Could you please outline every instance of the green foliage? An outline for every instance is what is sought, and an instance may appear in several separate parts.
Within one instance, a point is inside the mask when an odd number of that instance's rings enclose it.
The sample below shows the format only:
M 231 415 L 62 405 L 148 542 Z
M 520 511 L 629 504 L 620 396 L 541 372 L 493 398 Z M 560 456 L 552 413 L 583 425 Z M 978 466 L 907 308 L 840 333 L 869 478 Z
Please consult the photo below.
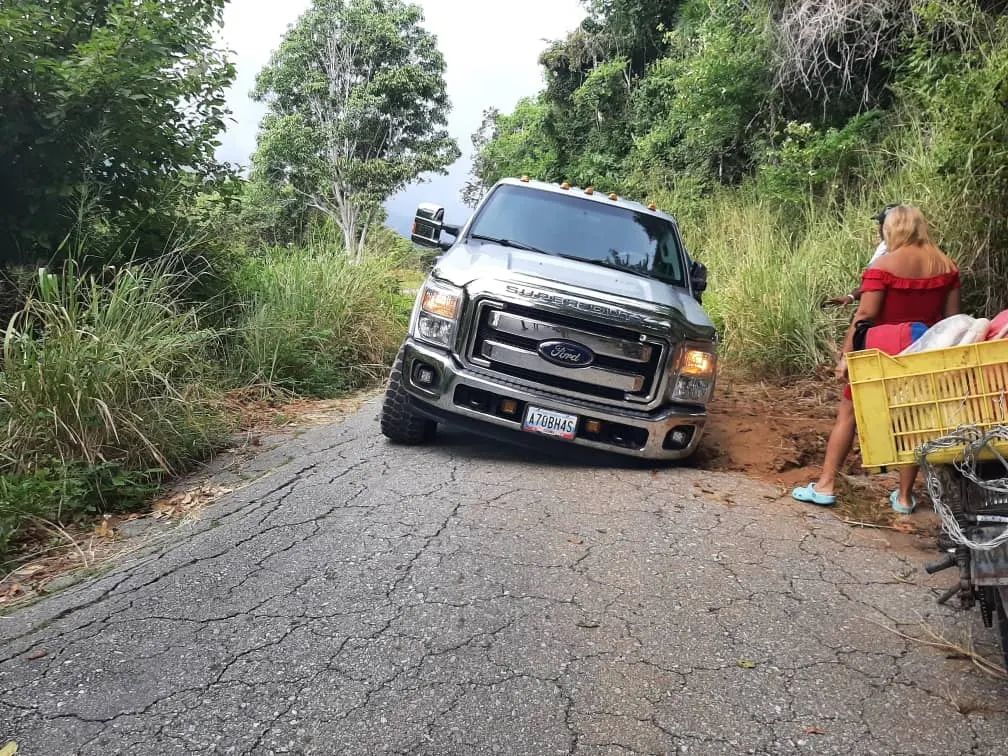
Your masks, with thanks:
M 290 31 L 259 76 L 253 95 L 268 106 L 253 163 L 254 195 L 269 212 L 301 213 L 310 209 L 332 218 L 344 233 L 344 249 L 357 259 L 363 254 L 368 232 L 383 201 L 423 173 L 442 172 L 461 154 L 445 128 L 449 106 L 444 79 L 445 62 L 434 37 L 422 27 L 422 9 L 401 0 L 316 0 Z
M 60 275 L 41 270 L 36 291 L 6 331 L 0 380 L 0 468 L 21 472 L 44 468 L 52 459 L 93 464 L 120 463 L 132 469 L 178 470 L 205 454 L 218 441 L 222 423 L 208 365 L 215 334 L 202 327 L 195 311 L 178 303 L 185 282 L 166 272 L 166 266 L 138 266 L 104 271 L 104 278 L 81 274 L 72 263 Z
M 644 71 L 648 64 L 655 60 L 665 48 L 664 32 L 675 25 L 684 5 L 689 4 L 681 0 L 588 0 L 586 4 L 593 20 L 607 31 L 627 59 L 633 71 L 640 73 Z
M 698 179 L 727 184 L 736 183 L 750 172 L 765 126 L 771 79 L 766 63 L 769 53 L 764 17 L 748 3 L 727 1 L 713 4 L 709 14 L 697 28 L 670 33 L 669 37 L 672 54 L 654 67 L 658 82 L 644 84 L 636 103 L 638 114 L 635 120 L 642 128 L 637 148 L 629 160 L 638 173 L 653 172 L 657 166 L 666 174 L 689 173 Z
M 559 180 L 559 169 L 557 153 L 547 131 L 548 106 L 540 100 L 522 99 L 517 105 L 513 113 L 509 115 L 496 115 L 493 125 L 493 134 L 478 155 L 473 171 L 486 189 L 503 177 L 527 175 L 542 180 Z
M 805 204 L 812 198 L 828 197 L 841 192 L 861 177 L 859 171 L 863 164 L 870 161 L 870 153 L 876 146 L 881 124 L 881 113 L 870 111 L 849 121 L 841 129 L 831 128 L 817 130 L 809 123 L 788 122 L 783 129 L 783 140 L 775 147 L 768 150 L 759 174 L 759 185 L 771 196 L 784 203 Z
M 107 463 L 92 465 L 75 463 L 64 464 L 57 460 L 29 473 L 0 473 L 0 564 L 25 526 L 34 525 L 36 529 L 51 530 L 54 523 L 66 524 L 80 518 L 88 518 L 99 514 L 133 510 L 139 507 L 157 491 L 161 476 L 161 471 L 140 472 L 125 470 L 120 465 Z
M 223 92 L 233 79 L 233 68 L 214 44 L 214 28 L 219 22 L 224 0 L 7 0 L 0 5 L 0 101 L 4 106 L 0 125 L 0 265 L 49 259 L 83 215 L 99 215 L 103 221 L 93 232 L 91 253 L 105 260 L 161 250 L 175 225 L 173 191 L 187 173 L 212 182 L 222 174 L 213 154 L 226 115 Z
M 991 310 L 1006 305 L 1003 282 L 1008 275 L 1008 215 L 1004 212 L 1008 202 L 1008 18 L 1002 17 L 987 31 L 990 37 L 966 52 L 935 47 L 936 30 L 916 43 L 896 87 L 904 104 L 901 115 L 907 130 L 926 146 L 905 168 L 918 186 L 940 188 L 949 203 L 940 227 L 953 252 L 970 273 L 973 305 Z M 948 22 L 938 15 L 938 25 Z
M 331 239 L 322 233 L 302 247 L 270 249 L 247 260 L 236 281 L 243 312 L 236 326 L 231 358 L 243 384 L 260 386 L 265 392 L 292 392 L 326 397 L 368 383 L 382 376 L 404 334 L 408 312 L 403 303 L 395 270 L 399 261 L 389 254 L 353 265 Z
M 627 109 L 630 98 L 631 84 L 628 59 L 618 57 L 600 64 L 592 70 L 571 97 L 571 106 L 565 118 L 566 123 L 561 127 L 561 119 L 556 112 L 553 119 L 554 128 L 567 130 L 565 145 L 572 157 L 564 177 L 581 185 L 614 185 L 620 178 L 623 157 L 632 146 L 627 120 Z

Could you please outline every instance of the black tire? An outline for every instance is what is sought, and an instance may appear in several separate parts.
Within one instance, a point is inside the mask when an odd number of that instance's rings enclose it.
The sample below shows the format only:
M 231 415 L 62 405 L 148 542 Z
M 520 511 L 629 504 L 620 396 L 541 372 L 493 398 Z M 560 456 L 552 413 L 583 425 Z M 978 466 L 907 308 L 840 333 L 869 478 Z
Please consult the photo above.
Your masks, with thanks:
M 994 620 L 994 628 L 999 640 L 1002 652 L 1005 668 L 1008 669 L 1008 608 L 1006 608 L 1006 602 L 1008 602 L 1008 588 L 1004 587 L 998 587 L 995 592 Z
M 403 355 L 401 350 L 392 368 L 381 412 L 380 425 L 383 435 L 395 443 L 407 445 L 418 445 L 432 441 L 436 433 L 437 423 L 415 412 L 411 405 L 410 398 L 402 386 Z

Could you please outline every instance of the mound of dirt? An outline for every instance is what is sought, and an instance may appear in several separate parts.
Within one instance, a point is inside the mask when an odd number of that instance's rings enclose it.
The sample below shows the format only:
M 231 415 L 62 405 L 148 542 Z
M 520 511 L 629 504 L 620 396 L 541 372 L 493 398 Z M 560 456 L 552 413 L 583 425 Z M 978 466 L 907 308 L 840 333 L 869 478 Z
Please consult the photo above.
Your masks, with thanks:
M 704 441 L 698 457 L 702 465 L 710 469 L 735 471 L 785 486 L 808 482 L 808 476 L 817 474 L 833 422 L 838 393 L 826 380 L 808 380 L 779 384 L 722 377 L 716 397 L 710 408 L 710 416 Z
M 782 497 L 786 497 L 793 486 L 806 484 L 818 478 L 840 395 L 840 387 L 830 374 L 785 383 L 761 382 L 723 375 L 719 379 L 719 388 L 711 407 L 705 438 L 695 460 L 698 465 L 711 470 L 739 472 L 777 486 Z M 899 531 L 910 535 L 906 545 L 929 548 L 939 526 L 937 516 L 930 509 L 918 479 L 918 513 L 912 518 L 897 518 L 888 505 L 888 495 L 897 485 L 897 475 L 868 475 L 861 465 L 856 442 L 838 483 L 838 506 L 833 510 L 838 517 L 852 524 Z

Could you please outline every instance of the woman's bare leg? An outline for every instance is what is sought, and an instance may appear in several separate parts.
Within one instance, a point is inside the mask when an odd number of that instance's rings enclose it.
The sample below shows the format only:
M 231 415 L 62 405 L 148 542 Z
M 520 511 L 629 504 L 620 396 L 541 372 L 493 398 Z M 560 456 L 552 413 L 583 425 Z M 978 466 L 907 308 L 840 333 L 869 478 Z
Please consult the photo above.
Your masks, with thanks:
M 919 468 L 915 466 L 900 469 L 899 498 L 899 503 L 908 507 L 911 505 L 911 498 L 914 485 Z
M 852 401 L 842 397 L 835 423 L 829 438 L 824 462 L 820 478 L 816 484 L 816 491 L 827 495 L 835 493 L 835 480 L 853 445 L 856 427 Z

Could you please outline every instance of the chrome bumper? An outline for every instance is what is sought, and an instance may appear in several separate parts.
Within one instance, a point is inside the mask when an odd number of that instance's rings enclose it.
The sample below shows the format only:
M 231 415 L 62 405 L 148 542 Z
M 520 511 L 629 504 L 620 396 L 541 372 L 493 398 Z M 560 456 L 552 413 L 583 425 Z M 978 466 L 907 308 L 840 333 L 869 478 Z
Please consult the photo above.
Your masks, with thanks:
M 510 431 L 521 431 L 521 422 L 482 412 L 455 403 L 454 399 L 457 387 L 464 386 L 488 392 L 498 396 L 533 404 L 537 407 L 644 429 L 648 432 L 646 445 L 639 449 L 609 444 L 578 437 L 571 441 L 559 441 L 640 458 L 662 460 L 675 460 L 689 457 L 700 443 L 707 417 L 706 410 L 680 405 L 671 405 L 650 413 L 633 410 L 624 410 L 593 403 L 581 403 L 568 398 L 526 388 L 508 379 L 496 379 L 465 369 L 450 355 L 418 343 L 411 337 L 405 342 L 403 360 L 403 387 L 417 401 L 420 412 L 426 404 L 438 418 L 454 415 L 491 424 Z M 666 449 L 663 445 L 669 432 L 681 426 L 692 426 L 694 430 L 690 443 L 683 449 Z M 432 386 L 420 387 L 413 382 L 414 365 L 418 360 L 436 369 L 437 377 Z

